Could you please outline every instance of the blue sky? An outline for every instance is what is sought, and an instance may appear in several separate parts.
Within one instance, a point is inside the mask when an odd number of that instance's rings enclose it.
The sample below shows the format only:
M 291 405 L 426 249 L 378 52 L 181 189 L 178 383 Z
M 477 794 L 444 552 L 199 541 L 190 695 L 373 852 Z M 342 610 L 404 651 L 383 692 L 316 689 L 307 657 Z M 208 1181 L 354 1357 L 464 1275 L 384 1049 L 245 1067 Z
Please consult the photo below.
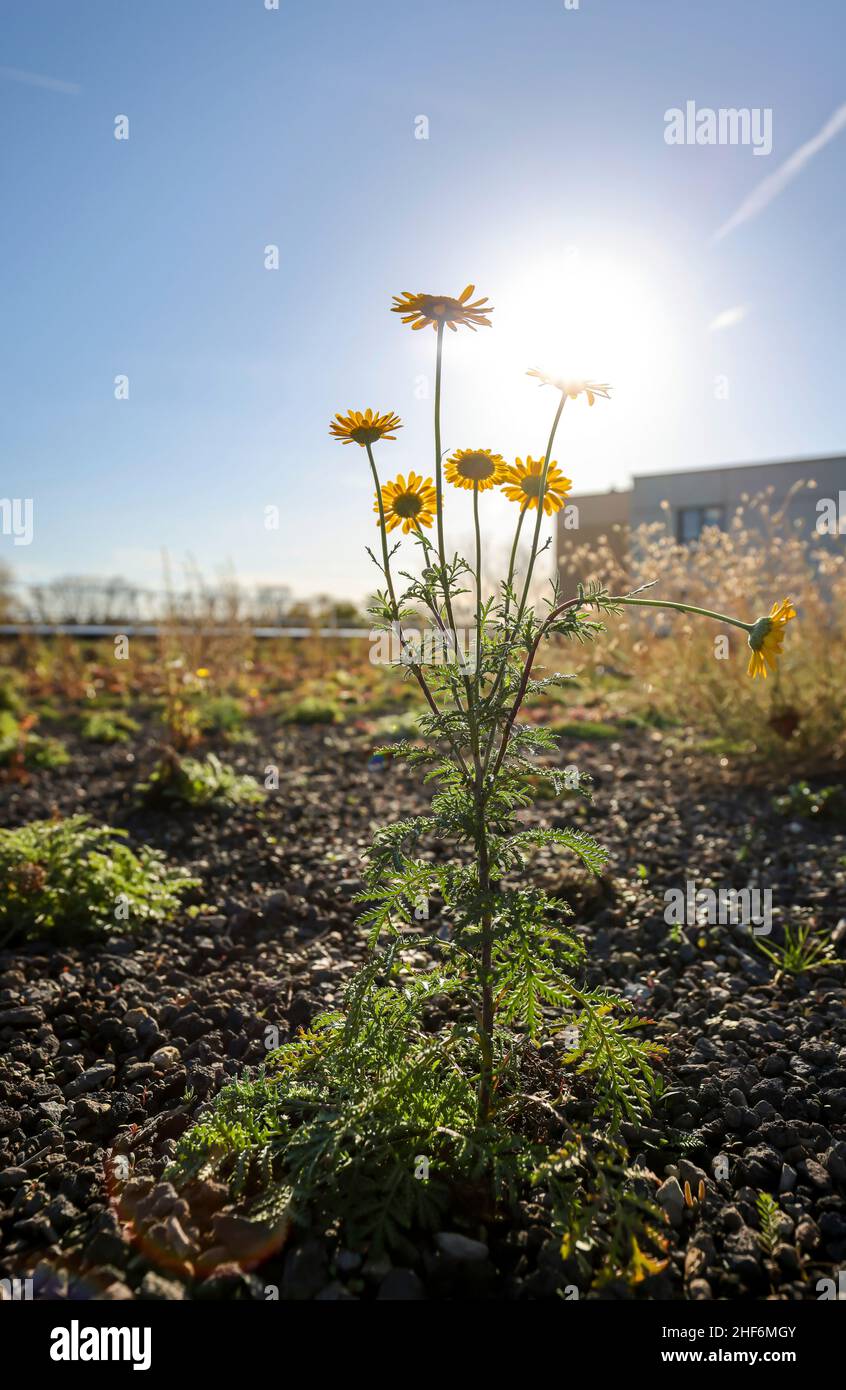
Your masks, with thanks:
M 163 547 L 177 572 L 188 555 L 211 577 L 227 563 L 246 582 L 289 583 L 296 592 L 363 595 L 371 584 L 372 502 L 364 453 L 328 439 L 331 413 L 350 406 L 397 410 L 406 426 L 379 454 L 384 473 L 431 470 L 432 333 L 410 333 L 389 310 L 391 295 L 407 289 L 457 294 L 470 280 L 495 303 L 494 328 L 448 337 L 444 392 L 444 445 L 495 448 L 509 457 L 542 454 L 555 396 L 524 377 L 526 367 L 565 365 L 614 384 L 613 401 L 567 406 L 555 455 L 578 492 L 625 484 L 630 473 L 844 450 L 846 440 L 842 350 L 846 129 L 806 155 L 764 206 L 718 240 L 714 234 L 846 103 L 846 8 L 837 0 L 718 0 L 682 7 L 674 0 L 521 0 L 359 0 L 285 0 L 268 12 L 262 0 L 85 0 L 4 0 L 0 63 L 3 206 L 0 265 L 4 331 L 0 340 L 0 496 L 34 497 L 36 533 L 28 548 L 0 535 L 0 556 L 25 580 L 85 571 L 159 584 Z M 773 153 L 761 158 L 748 146 L 668 146 L 663 113 L 690 100 L 702 107 L 772 108 Z M 501 540 L 514 517 L 503 498 L 490 497 L 485 521 Z M 470 530 L 465 497 L 450 496 L 450 529 L 456 543 Z M 279 245 L 280 270 L 264 269 L 265 245 Z M 129 141 L 113 139 L 115 116 L 129 116 Z M 266 506 L 280 507 L 280 529 L 265 530 Z M 117 375 L 129 376 L 129 400 L 114 400 Z M 429 120 L 428 140 L 414 138 L 419 115 Z

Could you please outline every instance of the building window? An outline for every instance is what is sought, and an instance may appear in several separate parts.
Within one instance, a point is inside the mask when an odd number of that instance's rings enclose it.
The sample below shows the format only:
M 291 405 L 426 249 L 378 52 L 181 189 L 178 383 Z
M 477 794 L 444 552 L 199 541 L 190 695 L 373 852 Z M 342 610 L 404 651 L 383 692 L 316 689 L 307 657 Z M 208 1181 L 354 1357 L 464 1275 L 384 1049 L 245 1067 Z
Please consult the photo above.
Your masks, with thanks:
M 698 539 L 705 527 L 715 527 L 724 530 L 724 507 L 720 505 L 679 508 L 677 516 L 677 538 L 683 543 L 689 543 Z

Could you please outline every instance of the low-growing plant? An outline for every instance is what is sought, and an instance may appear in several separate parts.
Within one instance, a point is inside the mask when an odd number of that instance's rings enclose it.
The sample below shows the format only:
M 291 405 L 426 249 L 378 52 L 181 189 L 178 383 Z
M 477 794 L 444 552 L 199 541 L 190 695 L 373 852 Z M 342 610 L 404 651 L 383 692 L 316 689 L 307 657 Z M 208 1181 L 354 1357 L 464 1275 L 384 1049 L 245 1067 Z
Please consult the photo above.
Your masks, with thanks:
M 773 798 L 773 807 L 779 814 L 826 819 L 846 819 L 846 792 L 841 784 L 812 788 L 806 780 L 800 780 L 790 785 L 786 794 Z
M 53 933 L 63 939 L 137 930 L 149 924 L 169 921 L 180 906 L 180 895 L 199 883 L 182 870 L 168 866 L 161 852 L 143 845 L 136 852 L 127 845 L 125 831 L 92 824 L 85 815 L 77 815 L 61 820 L 36 821 L 16 829 L 0 829 L 0 945 Z
M 36 715 L 25 715 L 19 719 L 9 710 L 0 709 L 0 768 L 8 769 L 8 776 L 23 777 L 29 769 L 38 768 L 55 769 L 67 765 L 70 761 L 70 756 L 65 746 L 60 740 L 35 733 Z
M 780 1238 L 780 1224 L 783 1219 L 783 1214 L 780 1210 L 776 1201 L 769 1193 L 762 1191 L 756 1195 L 756 1206 L 758 1218 L 758 1239 L 764 1251 L 771 1256 Z
M 140 728 L 139 723 L 130 716 L 120 711 L 99 711 L 95 710 L 84 715 L 81 722 L 80 731 L 81 737 L 87 741 L 104 744 L 128 743 Z
M 11 671 L 4 671 L 0 677 L 0 711 L 7 711 L 14 715 L 18 714 L 21 708 L 21 701 L 17 683 Z
M 197 697 L 202 688 L 203 677 L 186 668 L 183 658 L 177 657 L 165 661 L 165 695 L 162 713 L 162 720 L 167 731 L 169 745 L 179 753 L 195 746 L 201 737 L 197 701 Z
M 373 450 L 402 426 L 397 416 L 370 411 L 335 416 L 331 434 L 366 451 L 374 486 L 381 582 L 371 612 L 387 653 L 417 684 L 425 702 L 416 739 L 381 750 L 423 772 L 435 791 L 428 812 L 378 829 L 366 860 L 362 922 L 370 957 L 347 991 L 343 1013 L 319 1019 L 307 1035 L 275 1052 L 258 1081 L 235 1084 L 179 1146 L 179 1163 L 195 1171 L 214 1170 L 324 1222 L 342 1220 L 346 1238 L 402 1247 L 413 1227 L 430 1225 L 452 1204 L 490 1213 L 539 1184 L 561 1229 L 563 1252 L 601 1250 L 603 1270 L 625 1270 L 634 1283 L 663 1267 L 656 1214 L 615 1149 L 623 1121 L 638 1123 L 649 1112 L 663 1049 L 648 1037 L 648 1021 L 620 993 L 584 982 L 585 947 L 567 902 L 531 884 L 531 858 L 539 846 L 573 856 L 595 875 L 607 860 L 601 844 L 579 828 L 527 829 L 519 815 L 531 802 L 537 755 L 557 752 L 554 733 L 520 716 L 526 700 L 570 679 L 558 671 L 538 672 L 552 642 L 590 644 L 628 607 L 677 610 L 741 628 L 749 642 L 751 677 L 775 668 L 793 608 L 788 599 L 754 622 L 695 606 L 643 597 L 645 588 L 613 596 L 601 583 L 577 584 L 567 598 L 554 580 L 545 599 L 530 603 L 545 517 L 562 509 L 571 485 L 551 456 L 566 402 L 610 397 L 608 386 L 536 375 L 557 394 L 546 452 L 511 464 L 489 449 L 458 449 L 444 462 L 441 435 L 443 329 L 487 325 L 489 308 L 468 287 L 460 297 L 404 295 L 393 306 L 412 326 L 435 328 L 434 481 L 413 472 L 382 483 Z M 494 594 L 484 587 L 481 513 L 496 486 L 518 507 L 508 569 Z M 475 547 L 469 560 L 448 551 L 444 531 L 444 481 L 472 498 Z M 580 1091 L 592 1105 L 592 1137 L 574 1131 L 563 1108 Z M 394 534 L 410 538 L 418 564 L 396 572 Z M 457 628 L 455 611 L 465 599 L 476 615 L 471 642 Z M 545 765 L 542 775 L 555 794 L 573 787 L 565 770 Z M 429 617 L 432 661 L 418 631 L 421 611 Z M 528 560 L 518 566 L 521 531 L 530 521 Z M 421 941 L 420 924 L 432 916 L 432 930 Z M 419 969 L 421 948 L 429 952 L 430 968 Z M 413 949 L 416 969 L 407 968 L 403 953 Z
M 605 721 L 587 720 L 568 720 L 566 721 L 554 721 L 548 726 L 555 735 L 568 737 L 574 740 L 601 741 L 612 740 L 620 737 L 622 729 Z
M 352 989 L 347 1016 L 321 1015 L 301 1037 L 272 1055 L 256 1079 L 231 1082 L 180 1144 L 170 1176 L 178 1180 L 199 1176 L 227 1180 L 235 1197 L 250 1200 L 252 1218 L 272 1222 L 283 1210 L 298 1220 L 329 1224 L 343 1217 L 345 1242 L 414 1261 L 418 1253 L 409 1233 L 436 1230 L 461 1196 L 486 1217 L 535 1189 L 545 1198 L 564 1258 L 576 1257 L 585 1285 L 624 1275 L 634 1284 L 664 1268 L 666 1241 L 659 1214 L 646 1196 L 619 1143 L 578 1132 L 550 1105 L 531 1098 L 533 1058 L 514 1054 L 495 1122 L 477 1126 L 473 1036 L 459 1023 L 435 1034 L 422 1023 L 421 1004 L 434 993 L 423 978 L 404 989 L 375 985 L 371 974 Z
M 307 696 L 302 699 L 282 708 L 281 720 L 282 724 L 334 724 L 341 721 L 340 709 L 335 701 L 315 696 Z
M 222 809 L 228 806 L 248 806 L 262 801 L 262 792 L 255 778 L 238 773 L 212 753 L 203 758 L 180 756 L 172 750 L 165 750 L 163 757 L 148 779 L 139 785 L 138 791 L 147 800 L 163 800 L 193 807 L 210 807 Z
M 403 711 L 402 713 L 382 715 L 376 720 L 372 728 L 374 737 L 400 741 L 417 738 L 419 715 L 411 711 Z
M 784 941 L 768 943 L 760 937 L 753 937 L 759 949 L 777 968 L 776 978 L 783 974 L 795 976 L 827 966 L 836 960 L 833 944 L 827 935 L 810 921 L 800 919 L 795 924 L 788 920 L 784 926 Z
M 242 702 L 231 696 L 219 695 L 204 698 L 197 705 L 197 716 L 199 727 L 203 734 L 214 734 L 226 736 L 238 735 L 243 729 L 246 717 Z

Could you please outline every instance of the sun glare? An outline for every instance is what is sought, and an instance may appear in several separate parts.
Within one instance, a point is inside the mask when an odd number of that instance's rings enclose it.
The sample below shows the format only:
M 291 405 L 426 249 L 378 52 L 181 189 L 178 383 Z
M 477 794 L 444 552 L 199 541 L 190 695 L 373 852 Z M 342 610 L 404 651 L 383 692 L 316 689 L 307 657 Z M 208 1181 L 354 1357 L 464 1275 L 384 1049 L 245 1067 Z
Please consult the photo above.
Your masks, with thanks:
M 677 425 L 693 336 L 682 328 L 697 319 L 679 283 L 679 264 L 663 253 L 639 254 L 622 246 L 615 249 L 527 253 L 519 255 L 520 270 L 507 273 L 490 268 L 496 308 L 492 330 L 446 343 L 450 372 L 446 396 L 445 448 L 490 446 L 507 458 L 542 457 L 556 405 L 556 392 L 526 375 L 532 367 L 554 379 L 610 384 L 610 400 L 599 399 L 591 410 L 584 396 L 568 402 L 553 453 L 578 493 L 627 486 L 632 473 L 655 467 L 656 460 L 666 456 Z M 511 520 L 491 504 L 491 524 L 507 529 Z M 461 497 L 451 498 L 451 515 L 457 519 L 467 510 Z M 415 467 L 428 468 L 427 458 L 415 456 Z
M 501 339 L 509 341 L 508 355 L 557 378 L 608 381 L 626 395 L 658 368 L 668 333 L 660 300 L 637 265 L 600 259 L 570 249 L 546 265 L 535 266 L 515 293 L 501 294 L 501 302 L 510 321 Z

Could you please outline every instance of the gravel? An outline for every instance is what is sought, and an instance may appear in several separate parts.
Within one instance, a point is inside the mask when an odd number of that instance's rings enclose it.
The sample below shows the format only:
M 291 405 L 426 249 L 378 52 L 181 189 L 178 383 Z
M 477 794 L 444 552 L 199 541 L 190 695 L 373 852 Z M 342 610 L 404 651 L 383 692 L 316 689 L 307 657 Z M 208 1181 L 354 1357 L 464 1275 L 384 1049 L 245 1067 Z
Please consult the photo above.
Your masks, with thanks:
M 196 1181 L 181 1193 L 162 1179 L 177 1141 L 204 1103 L 326 1007 L 336 1006 L 364 951 L 354 920 L 362 854 L 374 826 L 424 808 L 424 794 L 415 779 L 393 763 L 369 766 L 370 733 L 363 723 L 343 732 L 299 728 L 284 739 L 269 726 L 259 731 L 261 750 L 219 750 L 243 772 L 257 772 L 274 748 L 281 784 L 261 810 L 165 814 L 135 807 L 131 788 L 150 749 L 76 747 L 72 764 L 7 789 L 0 816 L 4 824 L 78 810 L 129 830 L 131 842 L 155 844 L 203 880 L 193 904 L 172 926 L 100 943 L 35 942 L 0 954 L 0 1276 L 32 1274 L 39 1298 L 320 1299 L 558 1298 L 562 1265 L 541 1204 L 525 1204 L 516 1215 L 439 1233 L 398 1264 L 338 1245 L 337 1234 L 250 1223 L 220 1184 Z M 822 821 L 786 823 L 772 812 L 772 791 L 715 762 L 680 758 L 671 740 L 648 734 L 612 745 L 570 744 L 561 760 L 593 775 L 594 803 L 539 803 L 520 815 L 526 825 L 581 823 L 611 847 L 611 865 L 596 880 L 550 850 L 537 853 L 533 879 L 570 899 L 589 951 L 588 981 L 620 989 L 652 1020 L 652 1036 L 665 1046 L 662 1099 L 650 1121 L 623 1129 L 649 1191 L 668 1215 L 669 1267 L 640 1284 L 640 1295 L 657 1298 L 816 1298 L 815 1281 L 846 1265 L 846 995 L 842 957 L 846 835 Z M 673 931 L 664 920 L 664 892 L 687 882 L 739 888 L 751 880 L 773 890 L 776 938 L 793 907 L 804 907 L 836 944 L 838 961 L 798 980 L 778 979 L 743 927 L 696 925 Z M 769 1249 L 760 1230 L 758 1196 L 771 1193 L 780 1211 L 775 1244 Z M 574 1078 L 564 1105 L 584 1114 L 585 1094 Z

